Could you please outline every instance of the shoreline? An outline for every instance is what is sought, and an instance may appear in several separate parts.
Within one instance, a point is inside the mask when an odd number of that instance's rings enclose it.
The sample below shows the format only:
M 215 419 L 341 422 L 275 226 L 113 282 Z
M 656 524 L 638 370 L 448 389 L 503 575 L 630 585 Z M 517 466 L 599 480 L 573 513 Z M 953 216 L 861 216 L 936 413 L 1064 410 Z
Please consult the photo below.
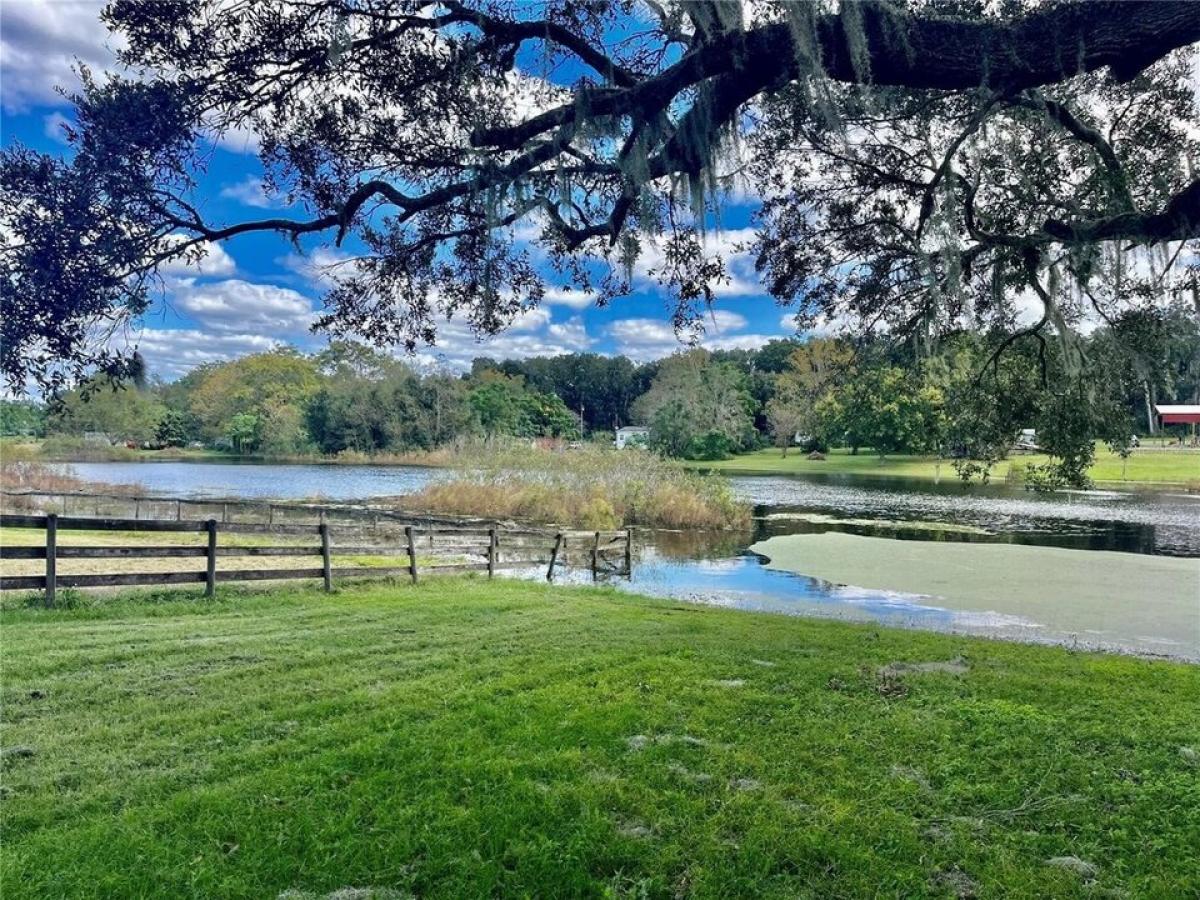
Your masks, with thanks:
M 117 463 L 140 464 L 183 463 L 208 463 L 216 465 L 279 465 L 354 466 L 436 469 L 448 468 L 447 462 L 427 460 L 383 458 L 350 459 L 333 456 L 273 456 L 239 455 L 203 452 L 158 455 L 160 451 L 129 451 L 137 456 L 116 455 L 95 457 L 37 456 L 34 461 L 60 465 Z M 736 461 L 678 461 L 680 468 L 702 474 L 716 474 L 731 477 L 791 477 L 825 479 L 887 479 L 910 482 L 916 486 L 927 485 L 958 484 L 965 490 L 1003 488 L 1020 491 L 1024 485 L 1011 483 L 1003 478 L 993 478 L 988 483 L 963 482 L 951 472 L 941 476 L 917 472 L 878 470 L 833 470 L 805 469 L 785 470 L 721 464 Z M 1092 478 L 1095 488 L 1136 492 L 1169 492 L 1200 493 L 1192 487 L 1193 481 L 1153 480 L 1117 480 Z

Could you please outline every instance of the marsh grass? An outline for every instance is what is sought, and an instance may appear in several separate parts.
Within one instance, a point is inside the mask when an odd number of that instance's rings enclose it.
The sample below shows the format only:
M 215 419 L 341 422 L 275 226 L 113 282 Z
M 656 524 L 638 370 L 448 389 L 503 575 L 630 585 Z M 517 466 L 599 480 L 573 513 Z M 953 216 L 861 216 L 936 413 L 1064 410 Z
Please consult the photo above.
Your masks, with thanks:
M 214 602 L 175 592 L 148 592 L 58 611 L 0 612 L 5 644 L 1 874 L 7 898 L 180 897 L 275 898 L 290 890 L 321 898 L 341 888 L 379 889 L 383 897 L 951 897 L 964 885 L 980 897 L 1189 897 L 1200 887 L 1195 838 L 1199 831 L 1200 667 L 643 600 L 613 591 L 474 579 L 431 579 L 421 584 L 344 585 L 333 597 L 312 589 L 220 590 Z M 1086 871 L 1050 862 L 1069 857 L 1087 864 Z
M 53 493 L 101 493 L 115 495 L 136 496 L 145 492 L 139 485 L 118 485 L 90 482 L 77 476 L 69 469 L 55 469 L 43 462 L 30 451 L 23 451 L 10 445 L 4 448 L 3 456 L 0 460 L 0 488 L 7 491 L 41 491 Z M 7 496 L 2 499 L 4 508 L 28 508 L 30 504 L 18 497 Z
M 463 451 L 455 457 L 450 475 L 403 499 L 404 506 L 421 512 L 525 520 L 588 529 L 605 529 L 627 526 L 710 529 L 745 527 L 750 521 L 750 507 L 735 500 L 725 478 L 689 472 L 667 462 L 651 452 L 638 449 L 619 450 L 593 445 L 562 451 L 532 449 L 527 445 L 502 445 Z

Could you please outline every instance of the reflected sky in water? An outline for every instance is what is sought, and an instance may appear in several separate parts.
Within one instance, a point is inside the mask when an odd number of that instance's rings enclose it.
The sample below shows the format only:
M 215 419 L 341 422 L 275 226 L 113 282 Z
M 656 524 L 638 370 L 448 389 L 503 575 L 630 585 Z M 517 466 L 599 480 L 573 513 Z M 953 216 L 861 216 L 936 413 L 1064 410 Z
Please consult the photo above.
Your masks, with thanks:
M 736 495 L 754 505 L 755 521 L 750 530 L 714 533 L 641 531 L 633 580 L 613 580 L 622 589 L 678 600 L 751 610 L 820 616 L 1029 640 L 1108 646 L 1176 656 L 1186 651 L 1169 635 L 1124 636 L 1114 642 L 1104 635 L 1051 632 L 1037 622 L 1006 615 L 946 609 L 937 598 L 832 584 L 802 575 L 768 569 L 746 548 L 756 541 L 775 535 L 833 530 L 902 540 L 995 541 L 1095 550 L 1200 557 L 1200 494 L 1100 491 L 1038 495 L 1001 485 L 965 487 L 952 479 L 938 483 L 846 476 L 738 476 L 730 478 Z M 418 490 L 439 472 L 419 467 L 308 464 L 302 465 L 165 462 L 157 463 L 76 463 L 70 467 L 85 480 L 141 485 L 150 493 L 173 496 L 348 500 L 397 495 Z M 566 568 L 557 576 L 560 581 L 591 583 L 587 570 Z M 544 569 L 530 569 L 517 577 L 544 578 Z

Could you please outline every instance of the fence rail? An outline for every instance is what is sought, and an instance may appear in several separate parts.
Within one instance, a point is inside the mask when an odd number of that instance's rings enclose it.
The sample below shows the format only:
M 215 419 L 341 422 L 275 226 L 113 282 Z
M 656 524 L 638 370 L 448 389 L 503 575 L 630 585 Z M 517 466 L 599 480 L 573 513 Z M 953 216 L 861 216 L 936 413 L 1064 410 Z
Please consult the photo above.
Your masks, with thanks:
M 0 514 L 0 527 L 45 531 L 43 546 L 0 546 L 0 560 L 45 560 L 44 575 L 0 575 L 0 590 L 44 590 L 46 606 L 54 606 L 57 589 L 135 585 L 205 584 L 205 594 L 211 597 L 218 582 L 305 579 L 322 578 L 326 590 L 332 590 L 332 578 L 406 575 L 415 584 L 422 573 L 485 571 L 490 579 L 499 570 L 548 565 L 546 579 L 552 581 L 557 566 L 589 564 L 594 579 L 603 574 L 630 576 L 632 564 L 630 531 L 568 531 L 426 521 L 422 524 L 404 524 L 394 544 L 363 544 L 361 527 L 346 527 L 351 543 L 334 545 L 332 525 L 327 521 L 306 525 L 187 519 L 156 519 L 20 514 Z M 74 530 L 205 534 L 205 544 L 105 546 L 59 545 L 59 532 Z M 149 559 L 158 558 L 204 558 L 204 571 L 79 573 L 59 574 L 58 560 Z M 240 569 L 218 569 L 217 560 L 232 557 L 320 557 L 320 567 Z M 291 545 L 226 545 L 217 541 L 220 535 L 315 536 L 315 542 Z M 333 557 L 400 557 L 404 563 L 394 566 L 333 566 Z M 585 563 L 568 561 L 567 546 L 584 555 Z
M 372 530 L 383 530 L 411 525 L 422 532 L 430 528 L 457 529 L 463 534 L 484 534 L 495 522 L 476 518 L 430 514 L 365 504 L 182 497 L 133 493 L 76 492 L 3 489 L 0 493 L 9 508 L 24 506 L 44 514 L 54 512 L 63 517 L 73 515 L 91 518 L 115 517 L 161 521 L 178 521 L 199 523 L 213 517 L 223 524 L 257 524 L 279 526 L 287 524 L 313 524 L 317 521 L 329 521 Z M 542 527 L 508 524 L 503 527 L 506 535 L 553 536 L 555 530 Z M 122 516 L 111 512 L 114 506 L 124 508 Z

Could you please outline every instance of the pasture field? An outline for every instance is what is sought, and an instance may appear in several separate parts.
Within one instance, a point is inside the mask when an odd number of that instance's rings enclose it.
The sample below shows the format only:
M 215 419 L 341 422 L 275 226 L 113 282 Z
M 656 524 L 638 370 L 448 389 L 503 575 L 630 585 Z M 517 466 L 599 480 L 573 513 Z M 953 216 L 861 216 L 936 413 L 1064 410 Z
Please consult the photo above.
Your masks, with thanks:
M 728 460 L 687 463 L 690 467 L 732 474 L 836 474 L 951 481 L 958 480 L 951 461 L 919 456 L 889 455 L 882 458 L 867 448 L 854 455 L 846 448 L 833 449 L 823 460 L 811 460 L 801 451 L 792 448 L 784 458 L 777 447 L 740 454 Z M 1093 480 L 1104 486 L 1200 487 L 1200 449 L 1151 446 L 1135 449 L 1126 461 L 1102 445 L 1098 445 L 1095 462 L 1089 473 Z M 1046 463 L 1049 458 L 1041 454 L 1015 454 L 993 467 L 991 481 L 1003 483 L 1010 469 Z

